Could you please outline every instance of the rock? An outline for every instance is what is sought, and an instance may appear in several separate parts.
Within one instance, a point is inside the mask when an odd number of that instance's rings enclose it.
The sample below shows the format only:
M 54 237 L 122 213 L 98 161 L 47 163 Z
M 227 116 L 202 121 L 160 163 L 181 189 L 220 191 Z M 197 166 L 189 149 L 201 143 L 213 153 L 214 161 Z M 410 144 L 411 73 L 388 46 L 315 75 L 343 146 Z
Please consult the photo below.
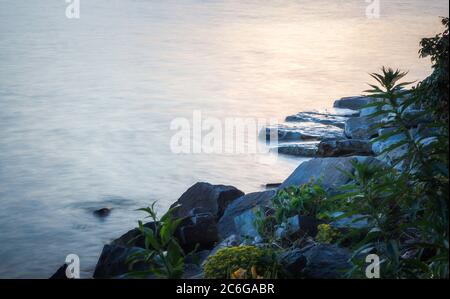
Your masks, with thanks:
M 368 227 L 368 223 L 367 219 L 360 219 L 364 216 L 363 215 L 357 214 L 351 216 L 342 218 L 331 222 L 330 226 L 336 229 L 342 230 L 353 229 L 365 229 Z M 343 212 L 336 212 L 332 214 L 332 217 L 338 217 L 343 214 L 341 213 Z
M 69 279 L 66 274 L 67 264 L 63 264 L 49 279 Z
M 185 252 L 189 252 L 193 250 L 198 245 L 198 250 L 211 249 L 219 239 L 218 232 L 217 224 L 217 220 L 215 216 L 209 213 L 202 213 L 189 217 L 182 221 L 177 230 L 175 234 L 181 246 Z
M 235 227 L 237 231 L 237 235 L 254 240 L 254 239 L 258 237 L 259 235 L 254 225 L 255 217 L 256 219 L 255 213 L 256 212 L 252 210 L 248 210 L 235 217 L 234 218 L 234 227 Z
M 279 125 L 263 128 L 260 134 L 266 141 L 275 142 L 270 134 L 276 134 L 277 138 L 278 138 L 277 142 L 309 141 L 317 140 L 317 141 L 329 138 L 339 138 L 344 136 L 343 129 L 335 126 L 309 122 L 300 122 L 302 123 L 289 124 L 285 124 Z
M 93 214 L 100 217 L 104 217 L 109 215 L 112 209 L 113 208 L 109 208 L 105 207 L 106 208 L 103 208 L 96 210 L 92 213 L 95 213 Z
M 333 244 L 318 244 L 301 250 L 301 254 L 306 258 L 306 264 L 301 270 L 303 278 L 314 279 L 334 279 L 343 278 L 343 272 L 350 269 L 351 265 L 349 261 L 350 257 L 350 252 L 346 249 L 337 246 Z
M 317 148 L 318 142 L 316 141 L 312 141 L 314 142 L 291 143 L 281 144 L 273 150 L 280 154 L 284 154 L 289 155 L 305 157 L 315 157 L 317 152 Z
M 143 250 L 142 248 L 136 247 L 125 247 L 110 245 L 104 245 L 102 252 L 96 266 L 93 277 L 96 278 L 111 278 L 122 275 L 130 271 L 129 266 L 126 262 L 129 255 Z M 149 267 L 143 263 L 138 263 L 134 265 L 133 270 L 144 270 Z
M 347 117 L 335 115 L 325 114 L 310 112 L 300 112 L 296 114 L 286 117 L 285 121 L 288 122 L 307 122 L 318 123 L 326 125 L 332 125 L 340 128 L 344 128 Z
M 145 246 L 144 241 L 144 237 L 142 236 L 141 235 L 140 231 L 136 228 L 134 228 L 121 236 L 110 243 L 110 245 L 114 246 L 127 247 L 137 247 L 144 248 Z M 153 230 L 155 229 L 155 223 L 153 222 L 149 222 L 144 224 L 144 226 Z
M 321 179 L 321 183 L 325 190 L 330 191 L 334 190 L 339 187 L 347 183 L 351 180 L 343 173 L 339 169 L 350 172 L 354 171 L 351 163 L 354 159 L 354 157 L 342 157 L 340 158 L 315 158 L 307 161 L 300 164 L 288 178 L 284 181 L 280 187 L 280 189 L 293 185 L 299 186 L 309 182 L 311 180 L 318 181 L 316 180 Z
M 302 272 L 305 267 L 307 262 L 306 257 L 302 253 L 301 249 L 291 249 L 293 250 L 288 250 L 281 253 L 278 258 L 279 262 L 281 266 L 288 278 L 292 278 L 297 279 L 302 278 Z
M 377 128 L 375 126 L 381 122 L 382 118 L 378 117 L 374 118 L 370 116 L 362 116 L 350 118 L 346 121 L 345 126 L 344 133 L 347 138 L 356 139 L 368 140 L 378 136 Z
M 233 247 L 239 246 L 239 245 L 241 241 L 240 237 L 234 234 L 231 235 L 224 239 L 212 249 L 209 255 L 213 255 L 219 250 L 224 248 Z
M 372 150 L 377 157 L 377 158 L 386 163 L 391 165 L 397 162 L 403 155 L 407 153 L 408 149 L 408 145 L 406 144 L 400 146 L 388 152 L 382 152 L 395 144 L 405 140 L 405 136 L 402 132 L 391 136 L 384 140 L 372 142 Z M 387 133 L 391 130 L 393 130 L 396 128 L 392 128 L 388 129 L 378 130 L 382 135 Z
M 374 100 L 373 98 L 361 96 L 354 96 L 350 97 L 344 97 L 335 101 L 332 107 L 339 108 L 355 110 L 359 110 L 363 108 L 365 106 L 373 102 Z
M 282 184 L 280 183 L 268 183 L 262 186 L 265 187 L 267 189 L 272 189 L 277 188 Z
M 209 213 L 198 213 L 192 216 L 187 217 L 180 223 L 176 230 L 174 235 L 182 249 L 187 253 L 193 250 L 198 243 L 199 250 L 207 249 L 211 249 L 219 239 L 218 240 L 217 217 Z M 129 231 L 117 239 L 111 242 L 111 245 L 130 248 L 133 247 L 145 248 L 144 238 L 141 234 L 139 230 L 136 228 Z M 152 222 L 144 224 L 144 226 L 154 230 L 156 225 Z
M 193 210 L 197 213 L 210 213 L 218 218 L 221 217 L 226 207 L 236 199 L 244 195 L 244 193 L 233 186 L 215 185 L 207 183 L 201 182 L 195 184 L 186 191 L 172 206 L 173 207 L 180 205 L 173 210 L 173 217 L 180 218 L 191 216 Z
M 333 157 L 353 155 L 368 156 L 373 155 L 372 146 L 368 140 L 346 139 L 329 139 L 321 141 L 318 145 L 317 156 L 324 157 Z
M 270 199 L 275 195 L 276 191 L 274 190 L 267 190 L 267 191 L 251 193 L 243 196 L 232 202 L 225 210 L 224 214 L 220 219 L 218 225 L 219 235 L 221 238 L 225 238 L 233 234 L 239 234 L 235 224 L 234 218 L 258 206 L 270 205 Z

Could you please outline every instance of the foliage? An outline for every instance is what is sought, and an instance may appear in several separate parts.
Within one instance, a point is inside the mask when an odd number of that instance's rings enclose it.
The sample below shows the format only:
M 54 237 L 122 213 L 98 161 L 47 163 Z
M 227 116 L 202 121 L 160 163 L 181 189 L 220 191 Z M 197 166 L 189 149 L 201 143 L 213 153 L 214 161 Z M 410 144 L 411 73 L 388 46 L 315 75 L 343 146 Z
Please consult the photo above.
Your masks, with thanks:
M 380 126 L 391 128 L 388 132 L 372 141 L 384 141 L 395 135 L 403 136 L 399 140 L 384 150 L 385 154 L 396 151 L 401 154 L 391 167 L 383 167 L 366 164 L 355 164 L 356 173 L 348 175 L 353 179 L 354 184 L 346 187 L 345 196 L 353 203 L 347 207 L 346 216 L 354 214 L 363 215 L 369 222 L 370 231 L 361 243 L 354 245 L 353 261 L 355 266 L 349 273 L 350 276 L 359 277 L 364 255 L 372 252 L 380 256 L 382 278 L 448 278 L 448 159 L 448 126 L 437 119 L 429 120 L 426 134 L 417 133 L 411 124 L 417 119 L 427 114 L 433 114 L 428 110 L 413 117 L 407 113 L 410 108 L 419 106 L 423 101 L 423 94 L 415 89 L 409 90 L 404 88 L 411 83 L 399 83 L 407 73 L 401 71 L 383 68 L 381 74 L 370 74 L 380 86 L 371 85 L 372 89 L 368 91 L 378 101 L 369 105 L 378 109 L 372 116 L 385 115 L 385 120 Z
M 183 218 L 175 219 L 171 216 L 173 208 L 167 211 L 159 220 L 154 208 L 156 201 L 150 207 L 138 209 L 148 214 L 147 218 L 151 219 L 155 225 L 154 229 L 144 226 L 142 221 L 138 221 L 138 227 L 140 234 L 133 240 L 144 236 L 145 246 L 144 250 L 133 253 L 126 259 L 131 270 L 136 263 L 145 262 L 148 266 L 148 270 L 142 271 L 133 271 L 127 274 L 133 277 L 146 277 L 150 275 L 154 275 L 160 278 L 168 278 L 172 279 L 181 278 L 183 274 L 184 260 L 187 257 L 174 236 L 176 230 Z
M 284 222 L 290 217 L 300 214 L 304 216 L 309 216 L 321 218 L 326 216 L 327 205 L 325 201 L 327 196 L 325 190 L 320 185 L 320 183 L 314 183 L 310 182 L 300 186 L 292 186 L 279 190 L 276 195 L 272 200 L 272 203 L 275 210 L 275 218 L 278 224 Z
M 423 105 L 428 108 L 432 108 L 434 114 L 441 120 L 448 121 L 449 79 L 449 34 L 449 18 L 443 18 L 442 23 L 445 28 L 444 32 L 433 37 L 429 38 L 423 38 L 420 43 L 421 47 L 419 53 L 422 58 L 426 57 L 430 57 L 433 65 L 433 73 L 427 78 L 419 84 L 418 89 L 422 93 Z
M 278 266 L 274 252 L 269 249 L 265 249 L 252 246 L 238 246 L 220 249 L 213 255 L 208 257 L 203 265 L 204 275 L 205 279 L 217 279 L 240 278 L 276 278 L 278 273 Z
M 318 230 L 315 240 L 320 243 L 323 243 L 328 244 L 334 242 L 339 236 L 340 235 L 338 231 L 334 229 L 328 224 L 319 224 L 317 228 Z

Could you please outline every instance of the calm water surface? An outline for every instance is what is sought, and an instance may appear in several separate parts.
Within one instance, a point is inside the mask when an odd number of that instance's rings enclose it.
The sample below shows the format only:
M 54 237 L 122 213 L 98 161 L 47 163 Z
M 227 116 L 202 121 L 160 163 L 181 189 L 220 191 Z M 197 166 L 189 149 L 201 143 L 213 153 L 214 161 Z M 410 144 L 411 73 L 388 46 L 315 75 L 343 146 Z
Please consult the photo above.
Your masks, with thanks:
M 302 160 L 280 157 L 275 165 L 267 165 L 247 155 L 175 155 L 170 152 L 170 121 L 176 117 L 191 118 L 193 109 L 201 110 L 205 117 L 248 117 L 279 118 L 303 110 L 329 108 L 337 97 L 360 94 L 369 80 L 367 73 L 386 65 L 410 70 L 410 79 L 422 79 L 430 73 L 429 61 L 417 59 L 419 38 L 440 32 L 439 15 L 448 15 L 448 0 L 422 1 L 413 0 L 381 1 L 380 19 L 366 19 L 365 14 L 366 3 L 362 0 L 275 0 L 271 1 L 241 0 L 153 0 L 111 0 L 81 1 L 81 19 L 72 21 L 65 17 L 65 0 L 42 1 L 0 0 L 0 277 L 48 277 L 64 262 L 66 254 L 75 253 L 81 257 L 82 276 L 86 277 L 91 274 L 103 244 L 132 228 L 141 215 L 133 210 L 157 199 L 162 212 L 191 185 L 199 180 L 233 185 L 247 192 L 259 190 L 264 183 L 282 181 Z M 113 207 L 111 215 L 104 219 L 96 218 L 91 211 L 104 206 Z

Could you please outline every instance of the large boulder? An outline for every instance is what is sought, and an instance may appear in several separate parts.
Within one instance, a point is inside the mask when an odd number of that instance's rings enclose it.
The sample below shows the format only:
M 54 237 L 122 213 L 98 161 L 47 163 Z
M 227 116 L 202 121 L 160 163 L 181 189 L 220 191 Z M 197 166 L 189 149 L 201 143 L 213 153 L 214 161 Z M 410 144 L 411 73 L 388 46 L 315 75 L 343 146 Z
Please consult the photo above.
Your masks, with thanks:
M 175 207 L 172 215 L 177 218 L 189 217 L 196 213 L 210 213 L 218 218 L 221 217 L 226 207 L 237 198 L 241 197 L 244 193 L 233 186 L 215 185 L 203 182 L 199 182 L 190 187 L 171 207 Z
M 325 279 L 336 279 L 343 278 L 343 271 L 350 269 L 351 265 L 349 261 L 350 257 L 350 253 L 347 249 L 339 247 L 333 244 L 313 244 L 300 249 L 297 248 L 288 250 L 281 253 L 278 258 L 285 274 L 290 278 Z
M 217 222 L 216 216 L 209 213 L 199 213 L 194 215 L 184 218 L 177 228 L 174 235 L 180 245 L 186 253 L 193 250 L 197 245 L 199 249 L 211 249 L 219 239 L 218 235 Z M 139 230 L 136 228 L 127 232 L 120 237 L 112 241 L 110 245 L 130 248 L 132 247 L 145 248 L 144 238 Z M 144 226 L 153 230 L 155 229 L 155 225 L 152 221 L 148 223 L 144 224 Z
M 302 250 L 302 256 L 304 256 L 306 260 L 306 264 L 301 272 L 303 277 L 309 279 L 337 279 L 342 278 L 345 271 L 351 268 L 350 258 L 351 256 L 349 250 L 337 246 L 333 244 L 318 244 Z
M 270 201 L 277 191 L 273 190 L 267 190 L 267 191 L 251 193 L 243 196 L 232 202 L 226 209 L 223 215 L 220 219 L 218 225 L 219 234 L 222 239 L 227 237 L 233 234 L 239 235 L 239 229 L 236 227 L 235 220 L 236 217 L 243 214 L 248 216 L 251 214 L 244 214 L 245 213 L 253 210 L 257 207 L 267 206 L 270 205 Z
M 189 252 L 193 250 L 197 245 L 199 250 L 211 249 L 219 240 L 217 224 L 217 220 L 215 216 L 209 213 L 202 213 L 189 217 L 182 221 L 176 232 L 176 236 L 181 246 L 185 252 Z
M 373 98 L 361 96 L 354 96 L 350 97 L 344 97 L 335 101 L 333 105 L 334 108 L 339 108 L 355 110 L 359 110 L 363 108 L 365 106 L 373 102 L 374 100 Z
M 367 140 L 347 139 L 329 139 L 321 141 L 318 145 L 317 156 L 322 157 L 335 157 L 352 155 L 369 156 L 373 155 L 371 143 Z
M 311 181 L 316 181 L 320 179 L 322 187 L 328 192 L 332 194 L 337 192 L 337 188 L 348 183 L 350 179 L 343 171 L 354 173 L 354 168 L 351 161 L 365 162 L 366 161 L 371 162 L 376 159 L 369 157 L 353 156 L 351 157 L 325 158 L 315 158 L 302 163 L 297 167 L 294 171 L 282 184 L 279 188 L 281 189 L 293 185 L 297 186 L 302 185 Z
M 126 247 L 111 245 L 105 245 L 98 261 L 93 275 L 94 278 L 113 278 L 131 271 L 127 262 L 128 256 L 144 249 L 137 247 Z M 144 270 L 148 268 L 144 263 L 138 263 L 133 266 L 133 271 Z

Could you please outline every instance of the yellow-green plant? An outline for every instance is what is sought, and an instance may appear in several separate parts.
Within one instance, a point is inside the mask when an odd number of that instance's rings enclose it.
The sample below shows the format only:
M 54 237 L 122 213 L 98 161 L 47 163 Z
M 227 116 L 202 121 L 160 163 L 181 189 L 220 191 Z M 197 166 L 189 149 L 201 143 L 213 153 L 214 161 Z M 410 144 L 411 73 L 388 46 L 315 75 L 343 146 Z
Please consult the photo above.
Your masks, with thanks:
M 315 240 L 320 243 L 323 243 L 328 244 L 334 242 L 340 235 L 339 231 L 334 229 L 328 224 L 319 224 L 317 228 L 318 231 L 316 235 Z
M 275 255 L 271 250 L 260 248 L 253 246 L 238 246 L 220 249 L 213 255 L 208 257 L 203 266 L 204 276 L 207 279 L 218 279 L 241 278 L 253 278 L 257 272 L 257 278 L 277 278 L 278 268 Z

